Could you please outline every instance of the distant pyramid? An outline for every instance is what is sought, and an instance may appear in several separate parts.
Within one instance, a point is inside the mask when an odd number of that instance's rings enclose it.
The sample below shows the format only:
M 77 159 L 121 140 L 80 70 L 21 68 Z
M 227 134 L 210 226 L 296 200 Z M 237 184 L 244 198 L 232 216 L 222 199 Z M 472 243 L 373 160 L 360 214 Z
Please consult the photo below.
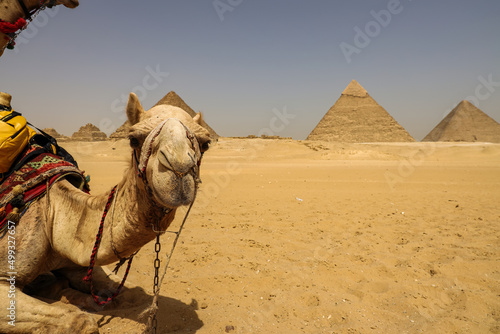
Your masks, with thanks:
M 171 91 L 161 99 L 155 106 L 165 104 L 175 106 L 180 108 L 187 112 L 187 113 L 193 117 L 197 114 L 194 110 L 189 107 L 180 96 L 179 96 L 173 91 Z M 215 139 L 219 138 L 219 136 L 204 120 L 201 125 L 210 132 L 212 138 Z
M 500 143 L 500 124 L 469 102 L 470 101 L 463 100 L 421 141 L 453 141 L 474 142 L 478 141 L 483 142 L 487 142 Z
M 165 104 L 175 106 L 180 108 L 187 112 L 187 113 L 193 117 L 196 115 L 196 112 L 189 107 L 174 91 L 171 91 L 161 99 L 155 106 L 161 105 Z M 127 120 L 124 124 L 113 133 L 110 136 L 111 139 L 119 139 L 128 137 L 128 130 L 130 126 L 129 122 Z M 204 120 L 201 125 L 210 132 L 212 138 L 215 139 L 219 138 L 219 136 Z
M 44 128 L 43 131 L 54 138 L 59 141 L 63 141 L 68 140 L 71 139 L 66 136 L 60 134 L 53 128 Z
M 99 130 L 95 125 L 89 123 L 86 125 L 81 127 L 77 132 L 73 133 L 71 139 L 77 141 L 103 141 L 107 139 L 107 138 L 106 134 Z
M 130 124 L 128 120 L 126 122 L 110 135 L 109 139 L 121 139 L 128 138 Z
M 351 82 L 342 93 L 340 97 L 324 116 L 307 138 L 307 140 L 318 140 L 334 142 L 412 142 L 416 140 L 399 124 L 394 119 L 383 107 L 379 105 L 357 81 L 353 80 Z

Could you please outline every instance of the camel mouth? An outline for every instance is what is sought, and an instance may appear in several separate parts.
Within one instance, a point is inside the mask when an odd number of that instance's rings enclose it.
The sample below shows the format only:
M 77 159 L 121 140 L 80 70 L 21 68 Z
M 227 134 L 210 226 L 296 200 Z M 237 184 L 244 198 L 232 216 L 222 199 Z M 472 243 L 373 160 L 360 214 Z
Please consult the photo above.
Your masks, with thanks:
M 166 208 L 173 209 L 180 208 L 178 207 L 190 205 L 194 200 L 194 193 L 192 190 L 192 186 L 188 185 L 189 186 L 181 185 L 185 182 L 181 182 L 179 186 L 179 190 L 169 194 L 170 195 L 166 198 L 157 192 L 159 191 L 155 191 L 155 195 L 156 199 L 159 203 L 161 205 Z
M 180 174 L 168 166 L 163 164 L 160 160 L 161 155 L 159 155 L 157 175 L 154 179 L 157 181 L 155 186 L 153 187 L 154 199 L 162 206 L 173 209 L 181 206 L 190 205 L 194 200 L 197 183 L 196 178 L 190 173 Z

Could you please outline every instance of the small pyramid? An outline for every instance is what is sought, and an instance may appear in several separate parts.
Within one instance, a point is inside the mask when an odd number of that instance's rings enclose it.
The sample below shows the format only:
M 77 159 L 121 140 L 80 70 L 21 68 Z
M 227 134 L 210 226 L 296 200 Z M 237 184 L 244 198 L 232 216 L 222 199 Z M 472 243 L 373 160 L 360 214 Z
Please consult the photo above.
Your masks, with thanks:
M 103 141 L 107 139 L 107 138 L 106 134 L 99 130 L 95 125 L 89 123 L 86 125 L 81 127 L 77 132 L 73 133 L 71 139 L 75 141 Z
M 194 117 L 197 113 L 187 105 L 184 100 L 173 91 L 171 91 L 161 99 L 155 106 L 161 105 L 165 104 L 175 106 L 180 108 L 187 112 L 190 116 Z M 211 138 L 215 139 L 219 138 L 219 135 L 203 120 L 201 125 L 210 132 Z
M 46 133 L 54 138 L 59 141 L 69 140 L 70 139 L 66 136 L 60 134 L 53 128 L 44 128 L 42 131 Z
M 425 137 L 421 141 L 428 141 L 477 142 L 475 141 L 485 142 L 500 143 L 500 124 L 486 114 L 468 101 L 463 100 Z
M 382 107 L 378 104 L 356 80 L 352 80 L 342 93 L 340 97 L 324 116 L 318 124 L 308 136 L 306 140 L 320 140 L 334 142 L 412 142 L 416 140 Z

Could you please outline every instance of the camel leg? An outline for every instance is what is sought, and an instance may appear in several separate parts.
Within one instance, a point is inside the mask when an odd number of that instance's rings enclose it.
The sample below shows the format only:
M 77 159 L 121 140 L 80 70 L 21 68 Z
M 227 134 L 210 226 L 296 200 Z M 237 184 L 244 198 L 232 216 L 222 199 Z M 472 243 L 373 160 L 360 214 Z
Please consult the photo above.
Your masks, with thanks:
M 94 312 L 102 310 L 102 307 L 98 306 L 88 292 L 82 292 L 71 287 L 69 280 L 65 277 L 51 273 L 47 273 L 39 276 L 32 282 L 26 286 L 23 290 L 25 293 L 36 298 L 49 303 L 59 301 L 68 304 L 74 305 L 83 310 Z
M 91 315 L 84 312 L 73 306 L 69 305 L 65 307 L 53 306 L 37 299 L 27 295 L 20 290 L 16 288 L 15 284 L 11 284 L 10 277 L 2 277 L 0 284 L 0 313 L 0 333 L 37 333 L 41 334 L 58 333 L 81 333 L 90 334 L 99 333 L 98 327 L 96 322 Z
M 74 289 L 90 295 L 90 285 L 88 282 L 84 282 L 83 279 L 87 274 L 88 271 L 86 267 L 76 267 L 74 268 L 65 268 L 56 270 L 52 272 L 56 277 L 65 279 L 69 282 L 69 286 Z M 98 267 L 96 267 L 95 273 L 98 271 Z
M 108 307 L 115 307 L 129 305 L 136 305 L 140 302 L 149 302 L 149 295 L 139 301 L 135 295 L 129 292 L 137 287 L 129 282 L 127 282 L 117 297 L 109 304 L 105 306 L 98 306 L 94 301 L 90 294 L 90 284 L 87 282 L 83 282 L 83 277 L 87 276 L 87 268 L 65 268 L 53 272 L 57 277 L 61 278 L 63 277 L 69 281 L 70 288 L 62 290 L 62 297 L 57 299 L 64 302 L 68 302 L 90 311 L 98 311 Z M 122 277 L 111 274 L 111 276 L 102 267 L 95 267 L 93 272 L 94 292 L 103 299 L 113 294 L 118 287 Z M 120 274 L 123 274 L 123 270 Z

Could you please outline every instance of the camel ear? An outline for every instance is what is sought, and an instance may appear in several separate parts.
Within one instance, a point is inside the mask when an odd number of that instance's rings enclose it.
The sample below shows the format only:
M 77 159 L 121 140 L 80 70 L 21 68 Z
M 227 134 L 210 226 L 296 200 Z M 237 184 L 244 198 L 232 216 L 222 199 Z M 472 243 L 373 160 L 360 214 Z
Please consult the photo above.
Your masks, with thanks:
M 130 125 L 134 125 L 140 121 L 141 117 L 145 112 L 136 94 L 132 92 L 131 92 L 129 96 L 128 105 L 127 103 L 126 111 L 128 119 L 130 123 Z
M 202 125 L 203 121 L 203 116 L 201 112 L 197 113 L 193 118 L 193 119 L 197 124 Z

